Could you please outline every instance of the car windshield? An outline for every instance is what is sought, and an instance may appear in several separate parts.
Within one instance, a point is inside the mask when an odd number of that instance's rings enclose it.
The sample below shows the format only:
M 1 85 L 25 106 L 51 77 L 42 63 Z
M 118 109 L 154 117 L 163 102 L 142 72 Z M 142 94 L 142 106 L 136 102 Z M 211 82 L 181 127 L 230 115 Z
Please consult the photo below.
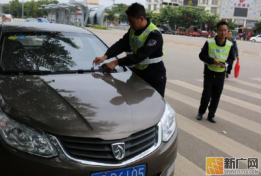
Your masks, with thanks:
M 62 71 L 77 70 L 82 69 L 87 70 L 93 67 L 92 63 L 94 58 L 98 56 L 102 56 L 106 52 L 107 48 L 97 37 L 93 35 L 83 34 L 52 32 L 46 32 L 36 33 L 6 33 L 3 39 L 3 43 L 1 61 L 1 67 L 3 71 Z

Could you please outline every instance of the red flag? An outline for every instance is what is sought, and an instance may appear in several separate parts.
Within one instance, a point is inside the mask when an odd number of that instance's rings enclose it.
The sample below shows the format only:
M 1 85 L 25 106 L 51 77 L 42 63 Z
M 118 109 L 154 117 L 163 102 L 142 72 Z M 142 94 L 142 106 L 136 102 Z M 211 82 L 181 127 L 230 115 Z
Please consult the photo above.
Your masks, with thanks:
M 240 67 L 239 60 L 237 58 L 237 60 L 234 70 L 234 75 L 236 79 L 239 75 L 240 69 Z

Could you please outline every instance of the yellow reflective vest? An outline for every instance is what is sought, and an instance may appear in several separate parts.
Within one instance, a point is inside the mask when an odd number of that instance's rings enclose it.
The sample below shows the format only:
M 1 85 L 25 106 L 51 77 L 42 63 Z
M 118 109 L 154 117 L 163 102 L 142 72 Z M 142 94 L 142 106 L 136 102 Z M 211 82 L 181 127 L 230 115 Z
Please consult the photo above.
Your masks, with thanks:
M 233 43 L 230 41 L 226 39 L 226 45 L 224 46 L 218 46 L 214 38 L 210 38 L 209 40 L 208 38 L 208 53 L 210 58 L 212 59 L 216 59 L 220 61 L 220 62 L 224 62 L 228 59 L 231 47 L 232 47 Z M 217 72 L 224 72 L 225 70 L 225 68 L 222 68 L 214 64 L 210 65 L 208 65 L 209 70 Z
M 141 35 L 137 36 L 135 35 L 135 31 L 132 29 L 130 29 L 129 40 L 130 47 L 132 51 L 133 54 L 136 54 L 138 49 L 142 47 L 147 39 L 150 33 L 151 32 L 155 30 L 159 30 L 153 23 L 149 23 L 151 24 L 145 29 Z M 162 61 L 162 57 L 158 57 L 156 58 L 147 58 L 143 61 L 139 63 L 134 65 L 135 68 L 142 70 L 148 67 L 149 64 L 157 63 L 161 61 Z M 164 50 L 163 53 L 164 54 L 165 54 Z

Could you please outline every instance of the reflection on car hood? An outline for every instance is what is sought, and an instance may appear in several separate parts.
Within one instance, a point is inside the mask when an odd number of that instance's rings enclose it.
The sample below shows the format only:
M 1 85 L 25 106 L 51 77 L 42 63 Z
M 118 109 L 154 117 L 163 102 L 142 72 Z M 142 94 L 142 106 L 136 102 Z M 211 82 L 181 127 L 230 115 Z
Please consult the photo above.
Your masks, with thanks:
M 129 72 L 102 75 L 98 74 L 73 74 L 57 75 L 35 76 L 26 75 L 18 76 L 2 75 L 0 83 L 1 101 L 1 108 L 11 117 L 32 127 L 41 129 L 49 133 L 69 136 L 90 137 L 97 137 L 105 139 L 114 139 L 127 137 L 131 134 L 155 125 L 160 121 L 165 108 L 165 103 L 159 94 L 133 73 Z

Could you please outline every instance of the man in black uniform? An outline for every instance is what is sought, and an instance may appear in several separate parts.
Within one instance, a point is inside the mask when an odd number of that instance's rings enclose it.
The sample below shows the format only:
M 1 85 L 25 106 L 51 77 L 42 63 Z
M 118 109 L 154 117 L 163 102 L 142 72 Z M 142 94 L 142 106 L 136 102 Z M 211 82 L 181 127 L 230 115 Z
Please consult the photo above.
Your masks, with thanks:
M 237 44 L 236 40 L 232 38 L 232 31 L 228 31 L 227 39 L 231 41 L 232 43 L 233 41 L 233 46 L 235 55 L 237 60 L 239 60 L 239 57 Z M 231 71 L 233 68 L 233 61 L 232 64 L 228 66 L 226 73 L 226 78 L 229 78 L 230 73 L 231 75 Z
M 226 38 L 228 31 L 228 23 L 222 21 L 217 24 L 217 30 L 218 35 L 213 39 L 208 39 L 199 55 L 200 60 L 201 60 L 205 63 L 204 70 L 204 87 L 201 99 L 201 101 L 197 117 L 197 120 L 201 120 L 203 117 L 203 115 L 206 111 L 207 107 L 209 108 L 208 120 L 213 123 L 216 123 L 215 117 L 215 113 L 217 109 L 220 98 L 223 88 L 224 84 L 226 67 L 232 63 L 235 57 L 234 53 L 233 44 L 228 40 Z M 209 101 L 210 103 L 209 107 L 208 107 Z
M 117 65 L 122 66 L 134 66 L 129 68 L 148 83 L 160 93 L 163 98 L 166 84 L 166 70 L 163 62 L 161 57 L 163 56 L 163 38 L 161 34 L 155 25 L 148 20 L 145 15 L 145 9 L 142 5 L 138 3 L 133 3 L 126 11 L 126 12 L 130 28 L 126 34 L 117 42 L 108 49 L 104 56 L 100 57 L 96 57 L 93 62 L 95 64 L 100 64 L 105 60 L 116 56 L 123 52 L 132 52 L 132 53 L 123 58 L 107 63 L 106 66 L 111 69 L 114 69 Z

